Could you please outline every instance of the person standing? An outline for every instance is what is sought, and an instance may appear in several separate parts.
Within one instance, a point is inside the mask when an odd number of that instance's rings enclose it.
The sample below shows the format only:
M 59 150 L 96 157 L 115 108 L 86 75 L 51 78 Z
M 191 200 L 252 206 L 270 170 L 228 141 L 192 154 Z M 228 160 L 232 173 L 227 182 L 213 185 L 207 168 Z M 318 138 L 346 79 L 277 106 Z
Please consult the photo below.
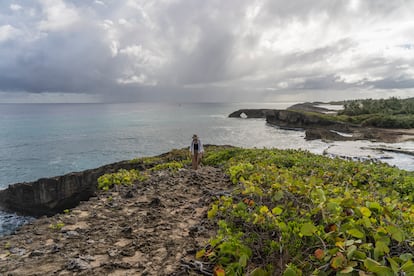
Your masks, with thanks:
M 192 142 L 190 147 L 190 151 L 192 156 L 192 168 L 195 170 L 197 170 L 202 158 L 202 156 L 204 152 L 203 146 L 201 141 L 195 133 L 192 138 Z

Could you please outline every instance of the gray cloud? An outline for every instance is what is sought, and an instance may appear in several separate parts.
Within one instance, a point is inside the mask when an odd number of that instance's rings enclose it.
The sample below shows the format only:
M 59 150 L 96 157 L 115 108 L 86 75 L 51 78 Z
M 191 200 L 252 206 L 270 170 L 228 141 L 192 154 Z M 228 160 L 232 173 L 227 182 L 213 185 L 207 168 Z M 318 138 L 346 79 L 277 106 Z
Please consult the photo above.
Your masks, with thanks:
M 344 91 L 344 97 L 349 96 L 348 89 L 374 91 L 376 95 L 386 97 L 399 89 L 403 95 L 412 93 L 414 89 L 414 28 L 409 11 L 414 9 L 414 4 L 401 0 L 392 1 L 380 0 L 328 0 L 310 2 L 306 0 L 282 1 L 261 0 L 257 1 L 200 1 L 151 1 L 129 0 L 125 1 L 35 0 L 7 0 L 0 3 L 0 91 L 36 93 L 81 93 L 101 96 L 105 100 L 153 99 L 178 100 L 182 99 L 219 101 L 224 100 L 274 99 L 287 95 L 321 95 L 310 91 L 325 90 L 327 99 L 332 91 Z

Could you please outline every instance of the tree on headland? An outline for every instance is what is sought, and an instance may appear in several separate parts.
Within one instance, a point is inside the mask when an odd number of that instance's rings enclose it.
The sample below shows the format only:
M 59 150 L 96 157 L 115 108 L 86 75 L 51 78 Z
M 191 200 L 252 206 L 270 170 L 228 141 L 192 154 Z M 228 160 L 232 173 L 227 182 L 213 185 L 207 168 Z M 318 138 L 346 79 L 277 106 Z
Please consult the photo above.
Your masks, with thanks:
M 404 99 L 399 99 L 395 97 L 392 97 L 388 99 L 383 99 L 375 100 L 373 99 L 355 100 L 346 101 L 344 104 L 344 110 L 339 113 L 345 115 L 354 116 L 368 114 L 379 114 L 390 115 L 407 114 L 414 115 L 414 98 Z

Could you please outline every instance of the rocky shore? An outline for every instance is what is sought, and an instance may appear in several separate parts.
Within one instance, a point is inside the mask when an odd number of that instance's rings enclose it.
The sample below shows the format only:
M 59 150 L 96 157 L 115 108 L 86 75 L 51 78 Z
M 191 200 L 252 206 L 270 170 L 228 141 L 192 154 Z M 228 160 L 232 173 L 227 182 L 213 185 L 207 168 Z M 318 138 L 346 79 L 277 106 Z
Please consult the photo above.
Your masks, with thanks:
M 106 192 L 99 191 L 87 201 L 83 201 L 76 207 L 50 217 L 42 217 L 22 227 L 12 235 L 0 238 L 0 275 L 198 275 L 212 273 L 212 267 L 194 260 L 195 252 L 204 247 L 205 243 L 215 230 L 213 225 L 207 218 L 207 211 L 212 200 L 217 196 L 227 193 L 233 188 L 227 176 L 219 168 L 203 167 L 196 171 L 184 168 L 174 172 L 167 169 L 150 173 L 148 180 L 137 182 L 130 186 L 118 186 Z
M 319 139 L 333 141 L 346 141 L 367 140 L 375 142 L 382 142 L 393 143 L 414 140 L 414 129 L 396 129 L 369 127 L 333 120 L 322 115 L 324 114 L 335 114 L 338 110 L 318 106 L 322 103 L 304 103 L 294 105 L 285 110 L 261 109 L 243 109 L 235 111 L 228 116 L 231 118 L 262 118 L 266 120 L 266 123 L 285 129 L 298 130 L 305 130 L 305 139 L 310 140 Z
M 122 161 L 97 168 L 50 178 L 42 178 L 32 182 L 18 183 L 11 185 L 6 189 L 0 191 L 0 207 L 4 210 L 15 212 L 26 215 L 38 217 L 45 215 L 53 215 L 66 209 L 74 207 L 78 205 L 81 200 L 86 200 L 95 195 L 97 187 L 96 184 L 98 178 L 103 174 L 115 172 L 121 169 L 129 170 L 134 169 L 142 170 L 145 166 L 141 163 L 135 163 L 128 161 Z

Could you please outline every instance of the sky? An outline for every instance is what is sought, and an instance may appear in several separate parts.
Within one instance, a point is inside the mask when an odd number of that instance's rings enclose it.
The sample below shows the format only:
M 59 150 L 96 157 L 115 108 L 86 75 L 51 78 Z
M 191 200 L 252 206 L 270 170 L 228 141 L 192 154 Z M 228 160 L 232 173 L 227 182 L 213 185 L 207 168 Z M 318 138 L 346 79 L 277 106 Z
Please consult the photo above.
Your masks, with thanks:
M 0 5 L 0 102 L 108 102 L 143 101 L 216 102 L 323 101 L 362 98 L 414 97 L 414 1 L 410 0 L 225 0 L 28 0 L 1 0 Z

